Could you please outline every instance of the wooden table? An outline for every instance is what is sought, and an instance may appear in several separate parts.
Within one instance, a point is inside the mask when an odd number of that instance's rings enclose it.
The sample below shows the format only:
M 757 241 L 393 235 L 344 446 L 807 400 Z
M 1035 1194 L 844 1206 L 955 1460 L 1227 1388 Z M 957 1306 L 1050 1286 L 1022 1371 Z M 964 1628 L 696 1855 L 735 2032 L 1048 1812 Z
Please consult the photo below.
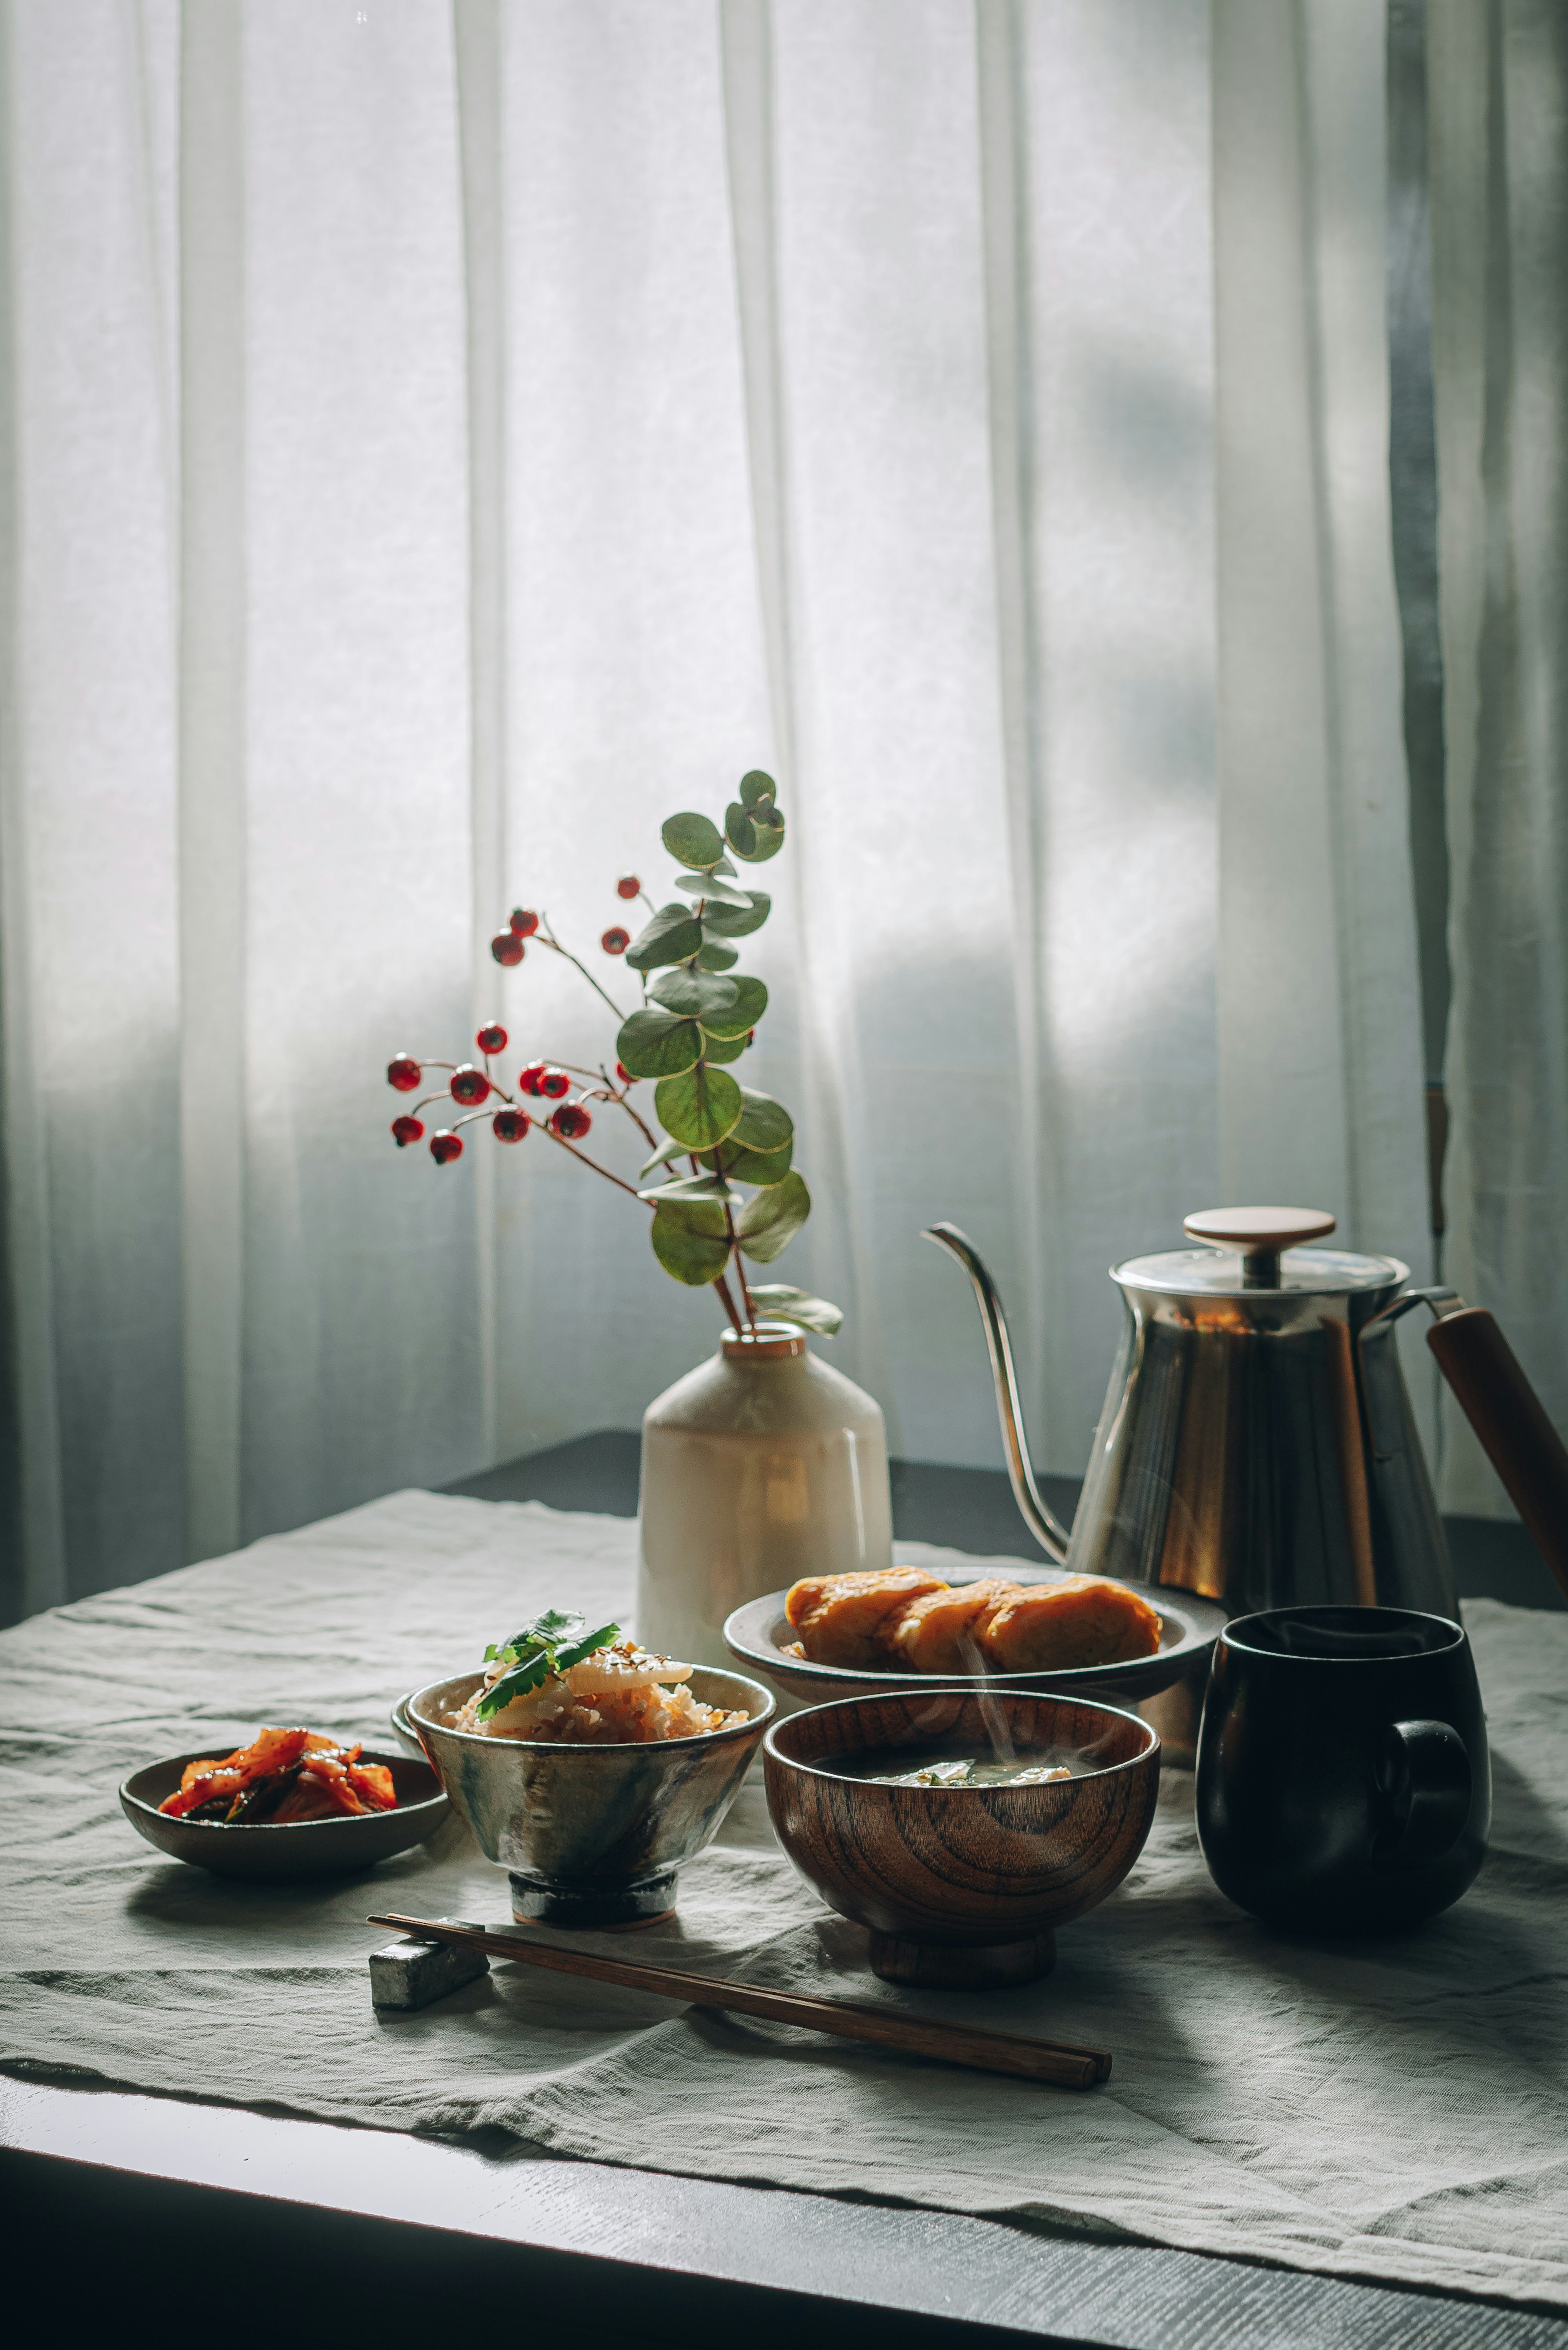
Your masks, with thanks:
M 177 2293 L 179 2315 L 166 2328 L 173 2350 L 201 2331 L 219 2342 L 368 2339 L 372 2329 L 440 2325 L 445 2334 L 573 2324 L 587 2341 L 713 2343 L 721 2328 L 745 2340 L 902 2345 L 988 2339 L 1154 2350 L 1568 2350 L 1568 2319 L 1244 2265 L 1205 2254 L 1044 2237 L 989 2220 L 528 2156 L 511 2145 L 451 2144 L 186 2102 L 0 2080 L 0 2187 L 6 2216 L 7 2285 L 50 2296 L 52 2325 L 109 2317 L 131 2336 Z M 985 1551 L 1026 1550 L 1000 1476 L 906 1467 L 895 1474 L 898 1534 Z M 452 1489 L 493 1499 L 541 1498 L 561 1507 L 635 1510 L 636 1438 L 614 1434 L 585 1439 Z M 1483 1540 L 1460 1552 L 1461 1586 L 1537 1603 L 1527 1559 L 1504 1528 L 1490 1571 Z M 1050 1497 L 1070 1515 L 1071 1486 Z

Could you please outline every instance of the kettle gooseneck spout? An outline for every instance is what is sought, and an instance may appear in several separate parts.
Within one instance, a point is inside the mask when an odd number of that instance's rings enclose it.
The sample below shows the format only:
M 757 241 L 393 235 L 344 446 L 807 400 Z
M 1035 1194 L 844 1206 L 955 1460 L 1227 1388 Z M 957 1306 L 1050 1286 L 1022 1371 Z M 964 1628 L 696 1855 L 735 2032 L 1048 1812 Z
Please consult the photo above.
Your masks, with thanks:
M 964 1267 L 971 1281 L 981 1310 L 994 1380 L 1009 1476 L 1017 1505 L 1036 1541 L 1055 1564 L 1065 1564 L 1070 1535 L 1040 1495 L 1026 1448 L 1018 1388 L 1006 1318 L 994 1281 L 968 1237 L 953 1224 L 944 1222 L 926 1230 L 922 1236 L 947 1249 Z

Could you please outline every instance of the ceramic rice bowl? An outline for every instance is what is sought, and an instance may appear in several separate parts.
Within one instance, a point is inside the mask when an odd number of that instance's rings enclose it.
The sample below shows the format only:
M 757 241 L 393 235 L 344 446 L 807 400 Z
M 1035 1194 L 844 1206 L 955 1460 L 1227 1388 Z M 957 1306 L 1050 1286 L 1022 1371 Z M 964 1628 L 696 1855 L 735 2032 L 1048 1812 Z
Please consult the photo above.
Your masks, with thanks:
M 1031 1980 L 1051 1970 L 1056 1928 L 1086 1913 L 1121 1884 L 1143 1848 L 1154 1816 L 1160 1765 L 1159 1738 L 1139 1716 L 1074 1698 L 992 1690 L 981 1699 L 962 1686 L 826 1703 L 775 1724 L 764 1742 L 765 1794 L 776 1834 L 798 1871 L 831 1908 L 871 1930 L 870 1964 L 884 1980 L 983 1990 Z M 898 1772 L 900 1760 L 942 1748 L 987 1750 L 989 1721 L 1002 1721 L 1021 1760 L 1068 1763 L 1079 1775 L 1032 1784 L 888 1785 L 833 1769 L 838 1757 L 886 1756 L 885 1770 Z
M 535 1742 L 455 1730 L 447 1722 L 483 1683 L 474 1671 L 425 1687 L 407 1700 L 408 1716 L 452 1801 L 486 1857 L 510 1871 L 513 1915 L 520 1920 L 580 1929 L 636 1926 L 670 1915 L 676 1901 L 676 1871 L 710 1844 L 732 1804 L 776 1706 L 763 1685 L 722 1669 L 692 1668 L 689 1686 L 701 1703 L 747 1712 L 749 1720 L 727 1729 L 678 1740 L 621 1744 Z

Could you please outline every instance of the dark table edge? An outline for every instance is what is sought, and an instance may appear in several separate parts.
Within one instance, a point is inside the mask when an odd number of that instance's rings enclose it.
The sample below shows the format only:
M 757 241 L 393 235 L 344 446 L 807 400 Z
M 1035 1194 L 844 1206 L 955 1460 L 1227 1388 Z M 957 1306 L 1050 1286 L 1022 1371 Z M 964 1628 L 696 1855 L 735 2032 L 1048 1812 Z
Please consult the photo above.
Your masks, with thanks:
M 1568 2319 L 1530 2308 L 1136 2242 L 1096 2242 L 930 2209 L 560 2158 L 515 2148 L 498 2156 L 469 2145 L 174 2098 L 0 2074 L 0 2176 L 33 2187 L 64 2168 L 103 2188 L 115 2175 L 143 2189 L 191 2189 L 210 2199 L 423 2230 L 434 2243 L 504 2253 L 525 2280 L 542 2262 L 584 2285 L 620 2275 L 664 2287 L 664 2301 L 705 2289 L 713 2323 L 732 2311 L 810 2321 L 819 2338 L 862 2340 L 872 2314 L 933 2322 L 957 2340 L 979 2332 L 1052 2345 L 1111 2345 L 1113 2350 L 1212 2350 L 1221 2343 L 1322 2350 L 1397 2343 L 1431 2350 L 1568 2350 Z

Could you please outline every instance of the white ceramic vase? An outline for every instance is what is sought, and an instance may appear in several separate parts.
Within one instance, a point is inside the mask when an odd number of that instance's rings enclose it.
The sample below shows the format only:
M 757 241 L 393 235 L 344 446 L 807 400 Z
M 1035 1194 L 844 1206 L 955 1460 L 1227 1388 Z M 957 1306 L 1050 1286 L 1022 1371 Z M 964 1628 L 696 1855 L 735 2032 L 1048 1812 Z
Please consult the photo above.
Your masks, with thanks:
M 643 1419 L 636 1629 L 639 1638 L 658 1651 L 701 1665 L 733 1666 L 722 1642 L 722 1623 L 735 1607 L 811 1573 L 853 1571 L 891 1565 L 891 1513 L 884 1419 L 878 1404 L 851 1381 L 810 1353 L 805 1336 L 784 1325 L 762 1323 L 755 1336 L 726 1332 L 717 1353 L 651 1403 Z

